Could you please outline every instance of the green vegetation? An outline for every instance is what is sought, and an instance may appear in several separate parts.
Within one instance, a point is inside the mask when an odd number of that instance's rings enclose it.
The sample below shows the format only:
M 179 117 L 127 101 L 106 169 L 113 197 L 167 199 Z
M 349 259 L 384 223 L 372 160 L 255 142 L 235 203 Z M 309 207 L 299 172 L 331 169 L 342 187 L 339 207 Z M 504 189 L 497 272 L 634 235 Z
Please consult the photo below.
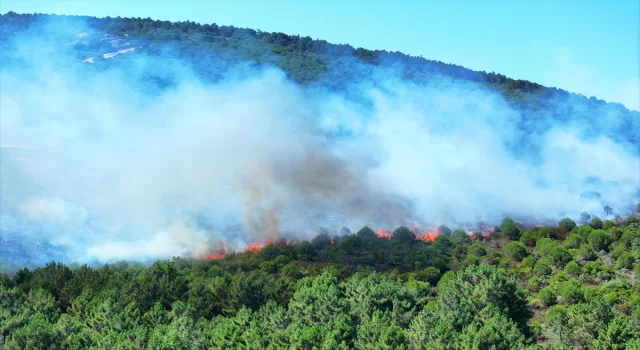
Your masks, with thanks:
M 333 237 L 323 234 L 302 243 L 273 242 L 259 251 L 231 254 L 213 261 L 177 258 L 148 266 L 123 262 L 99 267 L 51 264 L 35 269 L 21 269 L 10 275 L 0 273 L 0 349 L 348 349 L 524 349 L 545 348 L 640 349 L 640 218 L 602 220 L 584 212 L 580 227 L 571 219 L 562 219 L 556 227 L 527 228 L 506 217 L 491 238 L 439 226 L 440 234 L 433 242 L 418 240 L 407 227 L 397 228 L 390 239 L 380 238 L 367 226 L 354 234 Z M 623 121 L 605 130 L 613 137 L 623 137 L 632 144 L 638 140 L 638 114 L 617 105 L 493 73 L 477 72 L 458 66 L 392 52 L 367 50 L 303 37 L 224 26 L 134 18 L 105 18 L 8 14 L 0 15 L 0 65 L 19 68 L 32 63 L 17 55 L 35 48 L 20 48 L 20 35 L 26 35 L 37 42 L 38 57 L 45 57 L 52 68 L 64 67 L 78 74 L 117 67 L 146 86 L 171 87 L 177 62 L 206 82 L 222 80 L 233 67 L 270 65 L 282 69 L 292 81 L 308 86 L 318 84 L 343 91 L 370 78 L 379 67 L 397 78 L 421 84 L 462 82 L 496 91 L 523 115 L 517 127 L 528 137 L 537 137 L 548 120 L 583 119 L 622 113 Z M 134 46 L 136 51 L 108 60 L 101 55 Z M 144 58 L 159 58 L 172 64 L 145 67 Z M 92 57 L 95 63 L 80 63 Z
M 460 230 L 446 230 L 433 242 L 418 241 L 407 228 L 396 229 L 391 239 L 377 237 L 367 226 L 354 235 L 330 237 L 325 234 L 295 245 L 282 241 L 271 244 L 256 252 L 234 253 L 213 261 L 178 258 L 146 266 L 122 262 L 97 268 L 51 263 L 35 270 L 23 269 L 12 275 L 0 275 L 0 341 L 6 349 L 102 349 L 107 348 L 192 349 L 267 348 L 316 349 L 494 349 L 533 348 L 636 349 L 640 341 L 640 228 L 634 216 L 604 229 L 566 224 L 564 220 L 555 228 L 523 229 L 521 236 L 498 233 L 489 238 L 472 240 Z M 501 226 L 504 232 L 523 227 L 507 218 Z
M 30 40 L 38 43 L 34 50 L 46 52 L 48 61 L 65 60 L 56 64 L 71 69 L 77 69 L 83 77 L 94 69 L 120 68 L 132 79 L 137 79 L 146 89 L 150 85 L 171 86 L 177 77 L 171 68 L 177 62 L 194 72 L 202 81 L 220 81 L 238 66 L 245 68 L 267 66 L 279 67 L 292 80 L 303 85 L 321 85 L 333 90 L 348 91 L 352 87 L 371 81 L 379 73 L 423 85 L 456 82 L 465 85 L 486 88 L 503 96 L 511 107 L 521 112 L 522 117 L 517 126 L 528 137 L 536 137 L 548 126 L 546 121 L 593 120 L 599 116 L 618 115 L 624 120 L 616 128 L 605 128 L 593 122 L 588 131 L 606 133 L 610 137 L 634 143 L 639 139 L 638 112 L 628 110 L 621 105 L 583 96 L 524 80 L 516 80 L 494 72 L 474 71 L 460 66 L 383 50 L 369 50 L 342 44 L 338 45 L 307 37 L 213 24 L 201 24 L 190 21 L 182 22 L 159 21 L 148 18 L 99 18 L 83 16 L 63 16 L 9 12 L 0 16 L 0 56 L 3 65 L 22 67 L 29 64 L 13 53 L 22 53 L 20 35 L 26 35 Z M 116 59 L 103 58 L 103 54 L 134 47 L 134 52 L 121 55 Z M 150 66 L 140 59 L 145 57 L 160 58 L 160 63 Z M 93 64 L 77 64 L 87 58 L 93 58 Z M 606 213 L 612 213 L 613 208 L 607 208 Z

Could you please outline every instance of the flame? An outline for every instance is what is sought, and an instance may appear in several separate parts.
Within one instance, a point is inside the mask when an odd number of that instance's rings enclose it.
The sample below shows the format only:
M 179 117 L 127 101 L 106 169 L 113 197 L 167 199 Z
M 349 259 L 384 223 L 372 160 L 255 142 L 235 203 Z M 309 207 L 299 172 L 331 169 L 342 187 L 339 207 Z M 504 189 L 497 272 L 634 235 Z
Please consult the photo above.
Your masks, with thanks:
M 379 228 L 377 231 L 377 237 L 381 238 L 385 238 L 390 240 L 392 236 L 389 232 L 384 231 L 383 229 Z
M 489 230 L 489 231 L 481 233 L 481 235 L 484 239 L 488 239 L 491 238 L 494 232 L 494 230 L 493 229 Z M 468 232 L 469 235 L 472 240 L 476 240 L 478 238 L 474 233 Z
M 436 228 L 431 231 L 425 229 L 423 235 L 416 235 L 416 239 L 421 240 L 427 242 L 434 242 L 436 239 L 440 234 L 440 229 Z
M 425 229 L 421 235 L 415 225 L 416 224 L 412 224 L 411 230 L 415 236 L 415 240 L 420 240 L 426 242 L 434 242 L 439 235 L 441 235 L 441 231 L 437 228 Z M 272 242 L 268 240 L 261 245 L 257 239 L 254 243 L 250 243 L 244 250 L 244 252 L 250 252 L 251 254 L 255 254 L 268 245 L 272 244 Z M 230 253 L 226 250 L 208 254 L 203 258 L 206 260 L 215 260 L 222 259 Z M 377 233 L 377 237 L 389 240 L 392 238 L 392 232 L 378 228 Z M 291 240 L 291 241 L 283 239 L 277 242 L 278 245 L 291 246 L 300 243 L 300 240 Z M 493 229 L 482 233 L 482 237 L 486 239 L 490 238 L 494 233 Z M 479 238 L 472 232 L 467 232 L 467 233 L 473 241 Z M 330 243 L 335 245 L 335 240 L 331 239 Z M 312 241 L 312 238 L 302 241 Z
M 226 252 L 219 252 L 221 253 L 208 254 L 205 256 L 205 260 L 209 261 L 214 260 L 216 260 L 224 258 L 227 254 Z
M 243 251 L 249 252 L 253 254 L 259 251 L 263 248 L 271 244 L 271 240 L 267 240 L 261 245 L 259 241 L 252 243 L 248 244 L 247 248 Z M 228 251 L 222 251 L 220 252 L 207 254 L 204 258 L 209 261 L 221 259 L 228 255 Z M 295 242 L 285 242 L 286 246 L 292 244 Z
M 266 240 L 262 246 L 261 246 L 259 241 L 254 242 L 256 243 L 249 244 L 245 251 L 252 252 L 250 253 L 255 253 L 259 251 L 263 248 L 272 243 L 268 240 L 267 241 Z

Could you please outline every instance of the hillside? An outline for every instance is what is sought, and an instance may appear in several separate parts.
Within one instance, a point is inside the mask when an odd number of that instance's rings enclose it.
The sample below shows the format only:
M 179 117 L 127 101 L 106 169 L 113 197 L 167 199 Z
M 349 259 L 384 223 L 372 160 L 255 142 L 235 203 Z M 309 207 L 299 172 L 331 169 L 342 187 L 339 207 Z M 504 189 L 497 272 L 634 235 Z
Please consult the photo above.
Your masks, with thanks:
M 616 104 L 525 81 L 395 52 L 373 51 L 299 36 L 226 26 L 138 19 L 8 13 L 0 15 L 0 159 L 0 349 L 631 349 L 640 350 L 640 202 L 640 113 Z
M 354 234 L 332 237 L 320 235 L 310 241 L 294 244 L 281 241 L 242 253 L 211 257 L 211 261 L 175 258 L 148 266 L 120 263 L 97 268 L 52 263 L 36 270 L 22 269 L 12 277 L 0 274 L 0 346 L 4 338 L 6 349 L 146 348 L 165 349 L 293 348 L 298 349 L 534 349 L 542 347 L 550 349 L 639 349 L 640 337 L 640 218 L 630 217 L 617 223 L 595 219 L 580 227 L 567 218 L 556 227 L 542 227 L 521 230 L 507 217 L 492 236 L 471 238 L 464 232 L 446 229 L 432 241 L 417 240 L 408 228 L 399 228 L 386 238 L 366 227 Z
M 56 50 L 69 49 L 79 63 L 112 64 L 117 54 L 119 59 L 133 55 L 148 55 L 183 60 L 203 79 L 214 81 L 221 79 L 229 68 L 237 64 L 250 62 L 256 65 L 271 65 L 281 68 L 293 80 L 302 84 L 323 84 L 335 89 L 346 89 L 351 84 L 365 80 L 380 69 L 405 79 L 422 84 L 443 78 L 474 83 L 498 92 L 530 118 L 592 118 L 596 115 L 622 114 L 629 124 L 620 126 L 615 130 L 626 135 L 628 140 L 638 141 L 636 124 L 640 114 L 635 111 L 631 112 L 619 104 L 608 103 L 595 97 L 588 98 L 553 87 L 547 87 L 525 80 L 515 80 L 498 73 L 477 72 L 455 65 L 383 50 L 374 51 L 343 44 L 333 44 L 320 40 L 281 33 L 269 33 L 258 30 L 189 22 L 174 22 L 135 18 L 104 18 L 34 14 L 18 14 L 11 12 L 0 16 L 0 31 L 6 55 L 12 45 L 11 38 L 24 34 L 38 37 L 40 41 L 58 40 Z M 52 27 L 58 28 L 56 32 L 51 31 Z
M 91 65 L 96 69 L 122 69 L 149 88 L 153 85 L 163 89 L 174 85 L 179 78 L 176 73 L 134 63 L 139 57 L 151 57 L 174 62 L 178 61 L 202 80 L 212 82 L 223 80 L 230 74 L 236 74 L 238 66 L 251 67 L 274 66 L 283 70 L 290 79 L 305 86 L 318 86 L 340 92 L 358 90 L 363 83 L 379 84 L 379 77 L 389 76 L 422 85 L 439 84 L 444 80 L 476 86 L 499 93 L 521 117 L 516 127 L 524 134 L 519 143 L 533 143 L 554 123 L 583 123 L 586 132 L 592 135 L 604 135 L 618 141 L 634 145 L 640 143 L 640 111 L 630 111 L 619 103 L 608 103 L 595 97 L 590 98 L 553 87 L 545 87 L 534 82 L 512 79 L 501 74 L 473 71 L 457 65 L 381 50 L 374 51 L 343 44 L 338 45 L 311 38 L 230 26 L 189 22 L 174 22 L 137 18 L 104 18 L 34 14 L 18 14 L 10 12 L 0 16 L 0 28 L 3 65 L 21 64 L 22 57 L 11 56 L 11 52 L 22 52 L 31 48 L 18 49 L 21 34 L 38 41 L 38 49 L 51 65 L 56 61 L 67 69 L 80 70 L 79 75 L 88 74 L 83 67 L 75 67 L 76 62 Z M 638 147 L 631 148 L 640 155 Z M 523 145 L 519 151 L 529 146 Z

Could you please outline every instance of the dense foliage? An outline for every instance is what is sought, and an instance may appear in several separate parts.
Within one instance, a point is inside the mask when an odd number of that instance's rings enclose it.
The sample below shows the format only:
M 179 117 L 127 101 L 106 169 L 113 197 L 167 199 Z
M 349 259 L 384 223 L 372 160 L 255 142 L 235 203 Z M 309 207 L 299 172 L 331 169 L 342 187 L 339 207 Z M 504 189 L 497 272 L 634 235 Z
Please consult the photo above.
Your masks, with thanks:
M 273 243 L 256 252 L 235 253 L 213 261 L 177 258 L 145 266 L 123 262 L 98 268 L 52 263 L 34 270 L 21 269 L 12 276 L 0 274 L 0 343 L 7 349 L 101 349 L 105 348 L 198 349 L 260 348 L 321 349 L 483 349 L 544 348 L 639 349 L 640 334 L 640 218 L 631 216 L 625 220 L 593 222 L 579 226 L 565 219 L 556 227 L 526 228 L 507 218 L 489 239 L 478 235 L 473 240 L 459 231 L 446 230 L 433 242 L 418 241 L 406 227 L 395 230 L 391 239 L 381 238 L 367 227 L 354 234 L 335 236 L 319 235 L 309 242 L 290 244 L 284 241 Z

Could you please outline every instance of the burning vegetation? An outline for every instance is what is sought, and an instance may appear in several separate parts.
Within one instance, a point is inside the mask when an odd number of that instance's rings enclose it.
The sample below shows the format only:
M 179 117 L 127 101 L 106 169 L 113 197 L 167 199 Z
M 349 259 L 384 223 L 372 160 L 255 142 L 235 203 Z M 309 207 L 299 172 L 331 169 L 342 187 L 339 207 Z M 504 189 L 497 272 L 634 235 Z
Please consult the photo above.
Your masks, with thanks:
M 228 248 L 219 248 L 204 256 L 204 260 L 216 260 L 221 259 L 232 253 L 249 253 L 255 255 L 267 246 L 274 244 L 271 240 L 267 240 L 261 243 L 258 239 L 254 242 L 249 244 L 243 249 L 238 252 Z M 450 236 L 451 232 L 445 225 L 438 228 L 434 228 L 424 229 L 422 232 L 413 224 L 410 230 L 413 234 L 416 241 L 431 242 L 435 242 L 437 237 L 444 234 Z M 487 230 L 483 224 L 481 227 L 485 231 L 470 232 L 472 231 L 463 231 L 471 240 L 484 239 L 488 239 L 492 237 L 494 229 Z M 393 231 L 378 228 L 375 235 L 378 239 L 391 240 L 394 236 Z M 313 238 L 305 240 L 289 240 L 283 239 L 277 243 L 286 246 L 290 246 L 298 244 L 302 242 L 312 242 L 316 237 L 327 234 L 321 234 Z M 336 238 L 341 237 L 339 236 L 328 241 L 332 245 L 336 244 Z M 366 226 L 363 230 L 368 229 Z

